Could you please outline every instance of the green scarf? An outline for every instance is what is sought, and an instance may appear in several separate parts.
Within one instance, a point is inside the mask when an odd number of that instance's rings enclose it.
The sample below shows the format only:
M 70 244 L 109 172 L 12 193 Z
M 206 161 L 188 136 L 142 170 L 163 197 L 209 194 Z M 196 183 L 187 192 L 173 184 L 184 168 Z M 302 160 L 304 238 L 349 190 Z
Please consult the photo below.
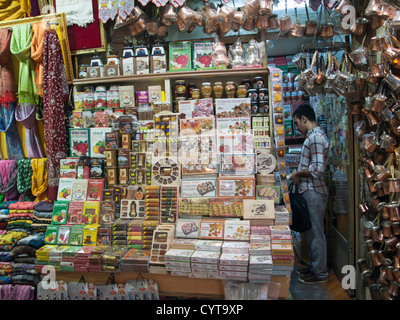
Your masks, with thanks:
M 32 185 L 32 173 L 33 173 L 31 165 L 31 159 L 20 159 L 18 160 L 17 161 L 17 189 L 19 193 L 23 193 L 30 189 Z
M 38 99 L 36 92 L 36 88 L 34 78 L 34 68 L 32 67 L 31 52 L 31 45 L 33 34 L 32 28 L 30 24 L 24 24 L 20 25 L 16 25 L 12 27 L 13 30 L 11 39 L 10 48 L 11 52 L 20 62 L 19 66 L 18 93 L 18 97 L 19 103 L 37 103 Z

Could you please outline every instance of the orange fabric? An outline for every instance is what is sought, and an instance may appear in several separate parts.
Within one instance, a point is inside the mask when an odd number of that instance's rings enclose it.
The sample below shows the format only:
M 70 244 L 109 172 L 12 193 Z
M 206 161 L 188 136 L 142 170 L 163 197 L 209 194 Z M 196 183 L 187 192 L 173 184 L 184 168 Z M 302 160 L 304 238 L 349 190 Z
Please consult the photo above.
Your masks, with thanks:
M 35 64 L 36 65 L 35 70 L 35 78 L 36 92 L 39 96 L 43 96 L 43 41 L 45 32 L 45 28 L 43 27 L 43 23 L 39 22 L 32 26 L 33 30 L 33 35 L 31 47 L 31 57 Z

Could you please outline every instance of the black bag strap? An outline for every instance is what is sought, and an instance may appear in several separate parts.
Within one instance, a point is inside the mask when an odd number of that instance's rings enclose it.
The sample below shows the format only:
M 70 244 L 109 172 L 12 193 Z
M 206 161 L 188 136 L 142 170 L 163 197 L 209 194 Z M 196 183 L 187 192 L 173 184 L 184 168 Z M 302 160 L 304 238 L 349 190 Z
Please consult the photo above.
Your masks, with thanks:
M 289 193 L 299 193 L 298 185 L 296 184 L 290 183 L 289 187 L 288 190 L 289 188 Z

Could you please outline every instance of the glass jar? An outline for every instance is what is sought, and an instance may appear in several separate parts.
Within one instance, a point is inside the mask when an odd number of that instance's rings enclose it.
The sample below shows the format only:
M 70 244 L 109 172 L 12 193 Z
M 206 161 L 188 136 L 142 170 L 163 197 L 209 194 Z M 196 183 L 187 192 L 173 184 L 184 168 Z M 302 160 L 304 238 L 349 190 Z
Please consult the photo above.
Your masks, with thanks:
M 215 82 L 214 85 L 213 90 L 215 99 L 218 99 L 223 97 L 224 88 L 222 82 Z
M 176 80 L 175 83 L 175 88 L 174 93 L 175 91 L 175 97 L 185 97 L 186 99 L 187 93 L 187 86 L 185 81 L 183 80 Z
M 245 79 L 243 80 L 242 80 L 241 84 L 246 86 L 246 88 L 247 90 L 252 88 L 252 81 L 249 79 Z
M 225 88 L 225 90 L 227 98 L 234 98 L 235 96 L 236 90 L 236 86 L 234 82 L 227 82 Z
M 239 85 L 237 90 L 236 93 L 237 97 L 240 98 L 246 98 L 247 96 L 247 89 L 246 85 Z
M 193 88 L 191 92 L 191 99 L 200 99 L 201 95 L 200 93 L 200 89 L 194 88 Z
M 201 88 L 201 94 L 203 98 L 211 98 L 212 94 L 212 90 L 211 83 L 209 82 L 203 82 Z

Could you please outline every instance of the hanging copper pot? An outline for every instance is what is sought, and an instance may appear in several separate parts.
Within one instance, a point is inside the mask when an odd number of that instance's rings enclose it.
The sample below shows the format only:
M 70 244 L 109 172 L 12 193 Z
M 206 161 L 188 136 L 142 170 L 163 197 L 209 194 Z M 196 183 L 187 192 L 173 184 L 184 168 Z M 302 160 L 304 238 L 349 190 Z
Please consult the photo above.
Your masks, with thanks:
M 371 221 L 364 221 L 363 224 L 363 233 L 365 238 L 370 238 L 372 235 L 372 228 L 374 227 L 374 223 Z M 368 212 L 369 211 L 366 211 L 362 213 L 364 214 Z
M 369 213 L 372 209 L 369 204 L 368 202 L 364 202 L 359 204 L 358 205 L 358 209 L 360 214 L 363 215 Z
M 183 20 L 179 17 L 178 17 L 176 21 L 177 28 L 179 32 L 186 32 L 189 26 L 190 25 L 185 24 Z
M 370 71 L 371 77 L 376 78 L 382 78 L 386 76 L 387 74 L 387 72 L 384 63 L 378 63 L 376 64 L 375 64 L 370 67 Z
M 381 265 L 381 260 L 378 253 L 380 252 L 377 250 L 372 250 L 374 251 L 370 251 L 369 253 L 370 259 L 371 257 L 372 265 L 375 267 L 377 267 Z
M 381 267 L 379 276 L 376 280 L 378 284 L 383 285 L 387 285 L 388 283 L 387 274 L 385 269 Z
M 146 27 L 145 29 L 150 36 L 154 36 L 157 35 L 159 26 L 159 21 L 157 20 L 151 20 L 147 22 Z
M 187 28 L 193 23 L 195 15 L 194 16 L 194 11 L 190 8 L 186 6 L 184 6 L 179 10 L 177 15 L 178 19 L 181 19 L 182 23 L 186 25 L 186 29 Z
M 384 77 L 383 81 L 384 85 L 385 83 L 394 95 L 399 96 L 400 94 L 400 78 L 396 76 L 391 73 L 389 73 Z
M 400 234 L 400 222 L 398 221 L 394 222 L 392 222 L 392 227 L 391 225 L 392 231 L 392 232 L 395 236 L 399 236 Z
M 381 219 L 386 220 L 388 220 L 390 216 L 388 205 L 386 204 L 382 210 L 381 213 Z
M 388 178 L 390 174 L 388 170 L 382 165 L 376 165 L 374 168 L 375 176 L 375 180 L 380 181 L 384 181 Z
M 368 110 L 363 109 L 362 111 L 364 115 L 365 115 L 368 121 L 370 127 L 372 127 L 376 126 L 379 122 L 378 118 L 376 117 L 375 113 L 367 111 Z M 376 150 L 378 146 L 376 143 L 368 146 L 367 151 L 372 152 L 376 151 Z M 368 150 L 371 149 L 372 151 Z M 376 144 L 376 149 L 375 147 Z
M 360 88 L 364 88 L 366 85 L 368 77 L 368 72 L 364 71 L 359 71 L 357 74 L 357 84 L 359 87 Z
M 255 27 L 255 20 L 250 18 L 246 17 L 242 26 L 243 29 L 247 31 L 252 31 Z
M 367 55 L 365 50 L 364 47 L 361 47 L 357 49 L 352 51 L 349 55 L 349 56 L 351 60 L 357 67 L 361 67 L 368 64 Z
M 376 93 L 372 98 L 371 110 L 375 112 L 379 112 L 383 111 L 386 107 L 386 105 L 387 97 L 384 95 L 380 93 Z
M 305 29 L 304 34 L 306 36 L 315 36 L 318 32 L 318 22 L 316 20 L 312 20 L 310 21 L 306 21 L 305 25 Z
M 394 201 L 393 201 L 388 204 L 389 212 L 389 220 L 393 222 L 395 221 L 399 221 L 400 219 L 400 206 L 398 202 Z
M 370 168 L 366 166 L 367 167 L 363 167 L 364 174 L 367 180 L 368 179 L 372 179 L 374 175 L 374 174 Z
M 372 180 L 368 180 L 367 183 L 367 184 L 370 194 L 373 194 L 377 192 L 377 189 L 376 189 L 373 181 Z
M 383 220 L 382 222 L 381 220 L 381 225 L 383 232 L 384 237 L 389 238 L 393 237 L 391 229 L 392 222 L 388 220 Z
M 400 192 L 400 179 L 398 178 L 388 178 L 387 180 L 389 187 L 389 191 L 393 193 L 394 192 Z
M 349 103 L 350 109 L 350 113 L 353 115 L 357 115 L 361 114 L 362 105 L 360 101 L 353 101 Z
M 382 3 L 382 7 L 379 15 L 384 18 L 388 20 L 393 20 L 394 17 L 396 13 L 397 9 L 394 7 L 386 3 Z
M 382 10 L 382 2 L 378 0 L 370 0 L 364 12 L 366 16 L 370 16 L 379 15 Z
M 232 23 L 239 24 L 237 25 L 242 26 L 243 23 L 245 19 L 245 15 L 243 11 L 236 10 L 234 13 L 232 20 Z
M 220 17 L 215 9 L 210 6 L 207 6 L 201 10 L 204 16 L 204 24 L 203 31 L 208 34 L 212 33 L 217 31 L 218 25 L 219 25 Z
M 384 25 L 384 24 L 386 20 L 385 18 L 379 15 L 373 15 L 369 17 L 370 21 L 369 25 L 371 30 L 376 30 Z
M 145 31 L 146 26 L 146 22 L 142 17 L 135 22 L 129 25 L 128 26 L 128 27 L 130 31 L 131 36 L 136 36 L 144 31 Z
M 399 60 L 400 54 L 400 49 L 398 49 L 394 47 L 389 45 L 383 51 L 381 55 L 382 60 L 386 61 L 387 62 L 391 65 L 393 65 L 396 59 Z
M 217 32 L 220 37 L 222 37 L 228 33 L 231 29 L 231 23 L 228 23 L 223 20 L 222 19 L 219 23 Z
M 193 23 L 197 25 L 195 26 L 202 27 L 204 26 L 204 17 L 202 13 L 198 11 L 194 11 Z
M 168 27 L 166 25 L 160 24 L 157 31 L 157 35 L 160 37 L 165 38 L 168 34 Z
M 242 8 L 243 12 L 249 17 L 253 19 L 254 19 L 257 17 L 258 13 L 260 10 L 260 2 L 257 0 L 247 0 Z
M 322 38 L 326 39 L 330 39 L 335 35 L 334 31 L 334 27 L 333 24 L 329 24 L 323 24 L 320 29 L 319 36 Z
M 269 16 L 272 14 L 273 10 L 273 6 L 274 4 L 272 0 L 260 0 L 260 6 L 259 15 L 265 16 Z
M 269 25 L 269 20 L 268 16 L 264 15 L 259 15 L 256 21 L 256 25 L 257 29 L 261 30 L 265 30 L 268 29 Z
M 290 32 L 293 28 L 293 23 L 292 25 L 291 17 L 287 15 L 286 15 L 279 19 L 280 28 L 281 32 L 286 33 Z
M 382 36 L 375 36 L 370 39 L 369 49 L 373 52 L 378 52 L 382 51 L 386 48 L 387 48 L 386 38 Z
M 279 17 L 275 14 L 274 14 L 270 16 L 269 17 L 269 29 L 274 30 L 278 29 L 280 25 L 278 18 Z
M 224 21 L 227 25 L 231 23 L 235 13 L 235 11 L 233 8 L 226 5 L 223 5 L 219 11 L 219 13 L 218 13 L 220 16 L 222 21 Z
M 354 35 L 359 36 L 364 35 L 367 29 L 367 24 L 368 26 L 369 20 L 366 18 L 357 18 L 355 22 L 350 29 L 351 33 Z
M 177 20 L 177 15 L 175 9 L 172 4 L 169 3 L 165 5 L 165 7 L 164 12 L 161 19 L 161 23 L 167 26 L 169 26 L 176 22 Z
M 389 295 L 395 299 L 397 299 L 399 297 L 400 287 L 400 283 L 399 283 L 395 281 L 391 281 L 387 289 Z
M 305 24 L 295 23 L 293 24 L 293 28 L 290 32 L 290 34 L 294 37 L 302 37 L 304 36 L 305 28 Z

